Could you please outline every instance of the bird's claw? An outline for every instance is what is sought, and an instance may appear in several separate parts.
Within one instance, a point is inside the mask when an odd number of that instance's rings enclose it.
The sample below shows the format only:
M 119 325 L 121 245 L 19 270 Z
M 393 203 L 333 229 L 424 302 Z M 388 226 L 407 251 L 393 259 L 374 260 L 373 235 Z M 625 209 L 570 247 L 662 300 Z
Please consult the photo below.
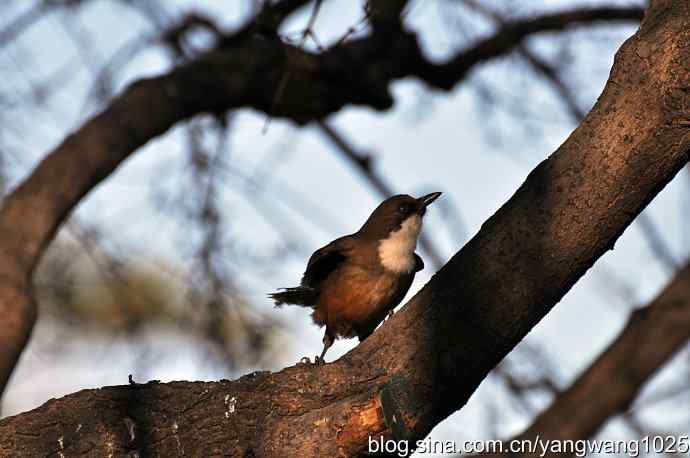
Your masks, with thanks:
M 314 357 L 314 362 L 312 363 L 311 359 L 307 356 L 303 357 L 299 360 L 297 364 L 300 365 L 321 365 L 325 364 L 325 359 L 317 355 L 317 356 Z
M 388 319 L 392 318 L 395 313 L 395 311 L 394 310 L 390 310 L 387 316 L 387 320 Z

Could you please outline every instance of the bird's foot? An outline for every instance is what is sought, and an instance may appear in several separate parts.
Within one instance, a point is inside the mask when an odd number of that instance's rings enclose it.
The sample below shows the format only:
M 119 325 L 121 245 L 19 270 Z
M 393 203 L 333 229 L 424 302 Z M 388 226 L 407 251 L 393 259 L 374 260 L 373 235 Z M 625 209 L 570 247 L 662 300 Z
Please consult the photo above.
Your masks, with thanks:
M 321 365 L 325 364 L 325 359 L 317 355 L 317 356 L 314 357 L 314 362 L 312 363 L 311 359 L 307 356 L 303 357 L 299 360 L 297 364 L 300 365 Z
M 392 318 L 395 313 L 395 311 L 394 310 L 390 310 L 387 316 L 387 320 L 388 319 Z

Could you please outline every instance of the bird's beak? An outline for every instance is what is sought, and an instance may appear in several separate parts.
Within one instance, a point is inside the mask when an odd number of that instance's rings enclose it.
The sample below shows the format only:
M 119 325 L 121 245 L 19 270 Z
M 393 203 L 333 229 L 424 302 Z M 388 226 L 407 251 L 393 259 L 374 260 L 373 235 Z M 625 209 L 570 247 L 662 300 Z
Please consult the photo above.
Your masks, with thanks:
M 420 210 L 425 208 L 439 197 L 443 193 L 439 192 L 435 192 L 428 194 L 421 197 L 417 199 L 420 205 Z

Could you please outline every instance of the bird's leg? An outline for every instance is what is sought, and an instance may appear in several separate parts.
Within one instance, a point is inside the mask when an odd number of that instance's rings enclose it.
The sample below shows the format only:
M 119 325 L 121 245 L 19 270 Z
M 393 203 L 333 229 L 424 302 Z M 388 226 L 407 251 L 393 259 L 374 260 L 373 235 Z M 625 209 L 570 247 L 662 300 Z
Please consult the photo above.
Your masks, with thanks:
M 334 337 L 330 334 L 328 330 L 326 330 L 323 339 L 324 348 L 320 356 L 315 357 L 315 363 L 317 364 L 321 364 L 325 363 L 324 357 L 327 351 L 332 345 L 334 341 Z
M 388 319 L 392 318 L 395 313 L 395 310 L 393 309 L 391 309 L 388 314 L 387 316 L 387 320 Z

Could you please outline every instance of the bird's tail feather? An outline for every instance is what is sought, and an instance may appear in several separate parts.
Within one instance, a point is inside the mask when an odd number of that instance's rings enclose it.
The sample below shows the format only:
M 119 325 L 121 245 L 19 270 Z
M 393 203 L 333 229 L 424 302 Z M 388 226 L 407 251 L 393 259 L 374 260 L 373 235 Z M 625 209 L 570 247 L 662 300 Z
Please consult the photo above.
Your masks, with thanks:
M 304 286 L 297 286 L 299 287 L 286 288 L 282 288 L 277 292 L 269 294 L 269 297 L 274 300 L 275 306 L 279 307 L 285 304 L 291 304 L 306 307 L 313 306 L 317 298 L 317 292 L 312 288 Z

